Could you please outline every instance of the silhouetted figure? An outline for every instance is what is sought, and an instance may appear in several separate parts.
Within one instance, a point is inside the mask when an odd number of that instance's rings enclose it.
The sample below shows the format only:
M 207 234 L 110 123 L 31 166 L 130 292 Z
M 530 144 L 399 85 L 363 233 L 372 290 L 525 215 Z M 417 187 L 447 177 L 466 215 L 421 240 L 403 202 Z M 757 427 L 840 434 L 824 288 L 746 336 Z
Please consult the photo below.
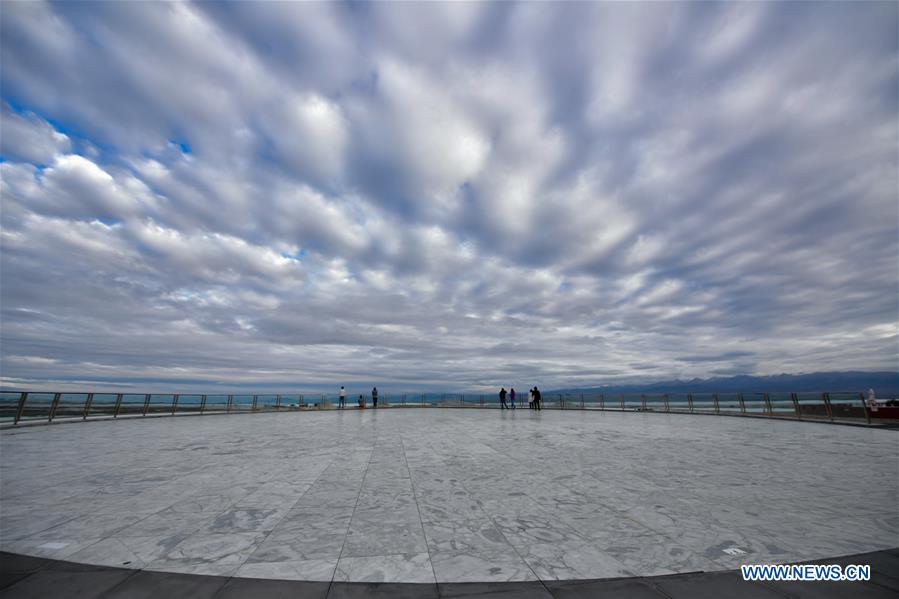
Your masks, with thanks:
M 365 406 L 365 400 L 364 396 L 360 393 L 358 400 L 359 408 L 364 410 Z
M 371 395 L 372 397 L 373 408 L 377 408 L 378 400 L 378 391 L 376 387 L 373 387 Z
M 506 397 L 507 393 L 504 387 L 503 387 L 499 393 L 499 397 L 501 406 L 501 409 L 505 409 L 509 406 L 506 405 Z
M 339 393 L 339 400 L 338 409 L 345 408 L 346 404 L 346 391 L 343 385 L 342 387 L 341 385 Z
M 509 393 L 511 408 L 513 411 L 516 407 L 515 403 L 516 395 L 514 388 L 510 388 L 510 393 Z
M 534 405 L 536 410 L 542 410 L 541 405 L 542 397 L 541 393 L 536 385 L 533 390 L 534 398 Z

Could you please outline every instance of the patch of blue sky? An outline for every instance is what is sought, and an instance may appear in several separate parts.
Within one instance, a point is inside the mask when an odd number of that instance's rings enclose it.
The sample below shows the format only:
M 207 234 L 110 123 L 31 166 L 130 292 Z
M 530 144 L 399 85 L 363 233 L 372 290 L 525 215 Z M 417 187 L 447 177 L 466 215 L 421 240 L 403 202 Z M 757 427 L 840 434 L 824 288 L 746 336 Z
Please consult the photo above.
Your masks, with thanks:
M 301 261 L 306 255 L 306 251 L 304 248 L 300 248 L 300 249 L 294 252 L 281 252 L 281 256 L 288 259 L 292 260 Z
M 192 153 L 192 149 L 188 142 L 183 140 L 170 139 L 169 142 L 180 149 L 183 154 L 187 155 Z
M 120 158 L 121 154 L 119 149 L 115 145 L 100 141 L 76 125 L 68 121 L 46 115 L 32 108 L 27 108 L 13 98 L 4 95 L 1 99 L 14 113 L 24 116 L 34 115 L 47 122 L 56 131 L 65 135 L 69 138 L 72 153 L 86 157 L 96 162 L 121 162 Z M 42 164 L 35 164 L 35 166 L 42 170 L 50 165 Z M 3 161 L 7 161 L 9 157 L 3 157 Z

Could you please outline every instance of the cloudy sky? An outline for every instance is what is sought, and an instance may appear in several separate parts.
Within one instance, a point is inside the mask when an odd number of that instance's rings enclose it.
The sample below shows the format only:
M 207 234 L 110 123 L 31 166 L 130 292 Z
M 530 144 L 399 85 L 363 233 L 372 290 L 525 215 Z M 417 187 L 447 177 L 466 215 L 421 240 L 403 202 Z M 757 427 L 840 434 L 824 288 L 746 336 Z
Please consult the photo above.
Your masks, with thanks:
M 579 386 L 660 378 L 896 368 L 899 263 L 897 3 L 454 3 L 74 3 L 3 2 L 1 23 L 2 179 L 2 383 L 42 389 L 125 385 L 148 390 L 225 388 L 296 389 L 377 383 L 391 389 L 478 389 L 506 385 Z

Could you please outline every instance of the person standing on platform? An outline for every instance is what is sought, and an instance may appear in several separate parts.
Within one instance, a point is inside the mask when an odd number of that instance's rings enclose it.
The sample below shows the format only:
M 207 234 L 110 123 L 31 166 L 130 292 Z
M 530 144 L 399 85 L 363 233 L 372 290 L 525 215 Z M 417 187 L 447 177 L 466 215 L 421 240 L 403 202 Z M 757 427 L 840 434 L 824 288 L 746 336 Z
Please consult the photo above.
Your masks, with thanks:
M 500 405 L 501 409 L 505 409 L 509 406 L 506 405 L 506 397 L 507 393 L 505 389 L 504 390 L 504 386 L 499 393 Z
M 515 404 L 516 394 L 514 388 L 510 388 L 510 393 L 509 393 L 511 408 L 512 409 L 514 410 L 516 408 Z
M 534 409 L 533 400 L 533 389 L 529 389 L 528 392 L 528 408 L 530 409 Z
M 542 397 L 541 393 L 536 385 L 533 390 L 534 398 L 534 405 L 536 410 L 542 410 L 541 405 Z
M 373 387 L 371 395 L 372 397 L 373 408 L 377 408 L 378 402 L 378 391 L 376 387 Z
M 338 408 L 340 409 L 345 408 L 346 404 L 346 391 L 343 385 L 342 387 L 341 385 L 339 393 L 339 401 Z
M 360 393 L 358 400 L 358 404 L 360 409 L 364 409 L 365 407 L 365 401 L 364 396 Z

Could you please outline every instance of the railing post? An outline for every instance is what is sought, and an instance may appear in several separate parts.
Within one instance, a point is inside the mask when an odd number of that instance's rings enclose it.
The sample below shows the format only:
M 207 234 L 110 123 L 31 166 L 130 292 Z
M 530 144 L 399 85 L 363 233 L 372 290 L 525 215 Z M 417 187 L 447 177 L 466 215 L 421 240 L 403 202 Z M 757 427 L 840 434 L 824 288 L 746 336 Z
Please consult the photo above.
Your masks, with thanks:
M 801 411 L 800 406 L 798 399 L 798 394 L 792 391 L 790 395 L 794 407 L 796 418 L 800 420 L 802 419 Z
M 123 394 L 117 394 L 113 417 L 116 418 L 119 414 L 122 403 L 123 398 Z
M 93 398 L 94 393 L 89 393 L 86 400 L 83 418 L 85 421 L 89 414 Z
M 61 393 L 54 394 L 54 395 L 48 415 L 48 422 L 52 421 L 54 417 L 60 401 Z
M 647 403 L 645 394 L 641 394 L 642 411 L 646 412 L 647 407 Z
M 146 393 L 145 397 L 143 411 L 143 416 L 146 416 L 148 412 L 149 408 L 151 395 Z
M 257 395 L 253 395 L 251 411 L 256 411 L 257 409 L 257 400 L 258 396 Z
M 226 411 L 229 415 L 230 414 L 232 410 L 233 399 L 234 395 L 228 395 L 228 397 Z
M 276 395 L 276 411 L 280 411 L 281 395 Z
M 405 406 L 406 402 L 406 396 L 405 392 L 402 396 L 402 405 Z
M 606 409 L 604 407 L 604 393 L 601 393 L 600 396 L 600 409 L 602 410 Z
M 580 395 L 580 408 L 583 410 L 585 406 L 584 403 L 584 396 L 582 392 Z
M 715 412 L 716 414 L 720 414 L 720 408 L 719 397 L 717 393 L 716 392 L 713 396 Z
M 690 413 L 694 413 L 693 398 L 692 393 L 688 393 L 687 396 L 689 409 Z
M 766 407 L 768 414 L 769 417 L 773 417 L 773 409 L 772 404 L 770 398 L 770 394 L 766 392 L 767 393 L 763 393 L 763 397 L 766 404 Z
M 864 393 L 859 392 L 859 397 L 862 404 L 863 409 L 866 419 L 867 424 L 871 424 L 871 418 L 870 411 L 865 401 Z
M 14 424 L 18 424 L 22 417 L 25 405 L 27 400 L 28 394 L 27 392 L 21 392 L 14 420 Z
M 742 393 L 738 393 L 738 398 L 741 410 L 741 414 L 744 415 L 746 414 L 745 403 L 744 398 Z
M 834 417 L 830 400 L 829 393 L 825 392 L 821 394 L 826 410 L 827 416 L 832 423 L 834 421 Z
M 666 392 L 663 396 L 664 401 L 665 409 L 666 412 L 670 412 L 669 402 L 669 398 L 667 393 Z
M 625 410 L 625 402 L 624 395 L 622 392 L 620 395 L 620 407 L 622 411 Z
M 207 395 L 203 394 L 201 397 L 201 401 L 200 412 L 201 414 L 205 413 L 205 408 L 207 400 Z
M 174 415 L 177 409 L 177 407 L 179 399 L 179 394 L 174 394 L 172 404 L 171 414 Z

